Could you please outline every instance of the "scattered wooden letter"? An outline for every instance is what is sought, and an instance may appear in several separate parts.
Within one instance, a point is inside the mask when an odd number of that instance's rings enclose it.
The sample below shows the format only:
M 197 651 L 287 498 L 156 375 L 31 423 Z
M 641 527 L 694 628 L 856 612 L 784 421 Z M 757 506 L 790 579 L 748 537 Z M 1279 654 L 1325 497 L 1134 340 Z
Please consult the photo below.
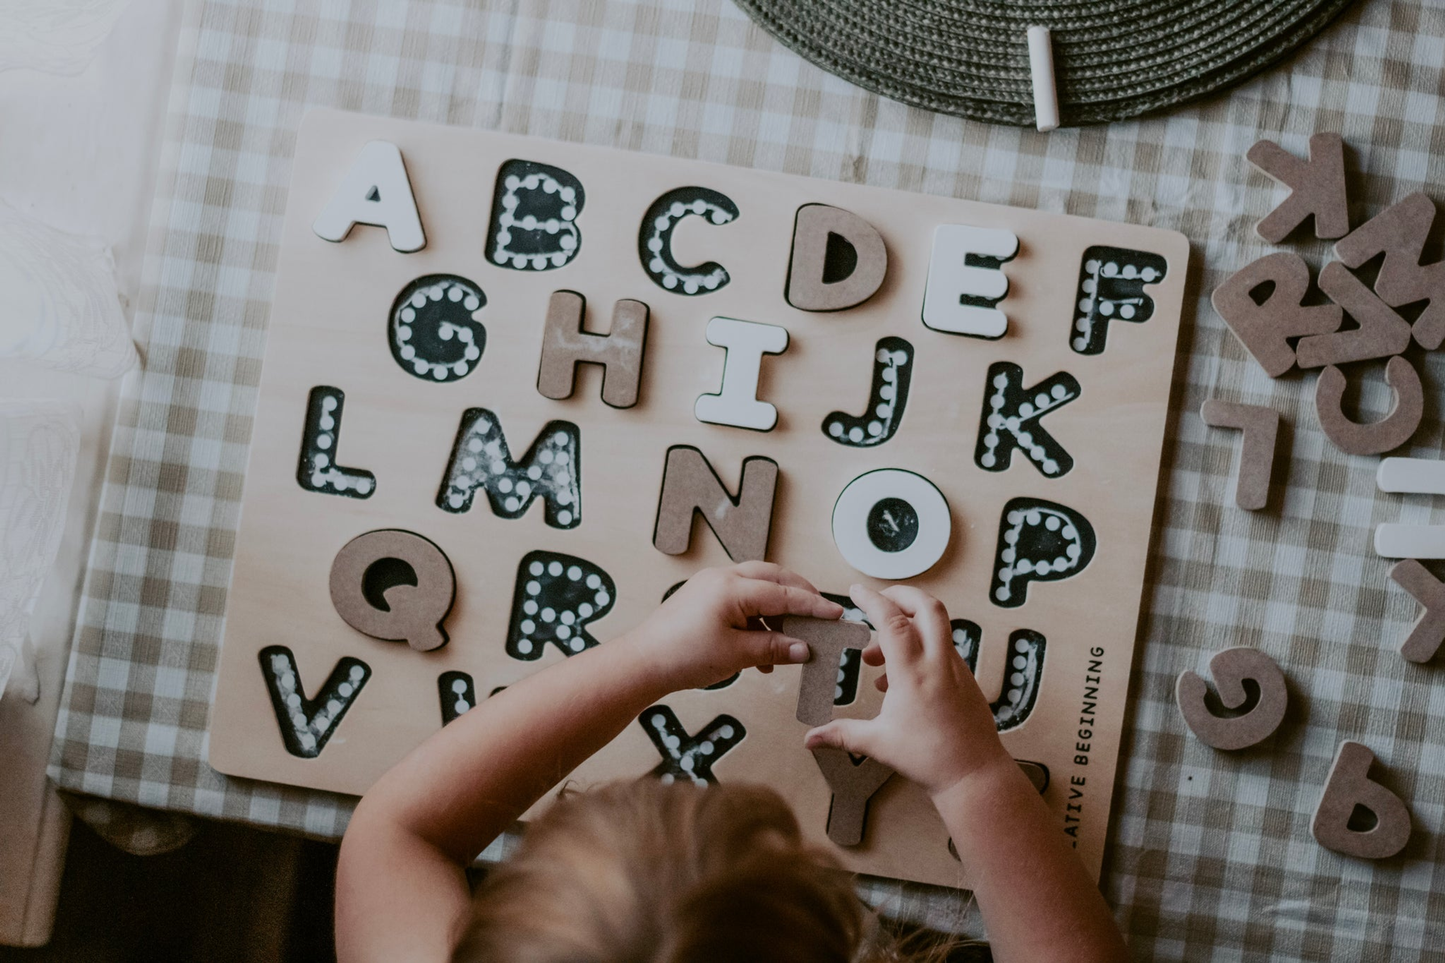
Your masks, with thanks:
M 1390 568 L 1389 577 L 1423 606 L 1423 610 L 1400 649 L 1402 655 L 1406 660 L 1417 663 L 1427 663 L 1438 653 L 1445 642 L 1445 585 L 1427 570 L 1417 559 L 1405 559 Z
M 366 635 L 389 641 L 405 641 L 416 651 L 429 651 L 445 645 L 449 638 L 441 625 L 452 607 L 455 595 L 455 574 L 447 557 L 437 545 L 417 534 L 405 530 L 389 529 L 368 532 L 351 540 L 335 555 L 330 574 L 330 595 L 336 611 L 346 623 Z M 399 561 L 410 567 L 415 583 L 398 582 L 382 588 L 379 593 L 369 592 L 367 583 L 374 566 L 389 559 Z M 378 593 L 388 608 L 378 607 L 372 600 Z
M 1276 245 L 1313 214 L 1315 236 L 1324 239 L 1342 238 L 1350 231 L 1342 138 L 1338 133 L 1316 133 L 1309 140 L 1309 160 L 1301 160 L 1271 141 L 1261 140 L 1251 147 L 1246 156 L 1251 164 L 1277 182 L 1292 189 L 1290 195 L 1256 225 L 1256 234 Z
M 882 284 L 887 272 L 887 251 L 881 235 L 870 223 L 852 212 L 822 204 L 808 204 L 799 208 L 796 216 L 790 267 L 784 297 L 790 305 L 801 310 L 820 312 L 843 310 L 861 304 L 873 295 Z
M 1403 849 L 1411 833 L 1411 817 L 1404 803 L 1396 794 L 1369 778 L 1370 768 L 1376 760 L 1372 751 L 1361 743 L 1345 740 L 1340 745 L 1312 821 L 1312 832 L 1317 841 L 1327 848 L 1346 855 L 1367 859 L 1388 858 Z M 1376 824 L 1369 830 L 1350 829 L 1349 823 L 1356 807 L 1362 807 L 1375 816 Z
M 793 616 L 785 616 L 780 626 L 783 634 L 808 643 L 811 659 L 803 664 L 796 713 L 798 721 L 811 726 L 820 726 L 831 720 L 841 656 L 845 650 L 867 648 L 871 635 L 871 629 L 864 623 Z
M 1208 709 L 1205 699 L 1208 685 L 1201 676 L 1191 671 L 1182 672 L 1176 680 L 1176 701 L 1181 716 L 1196 738 L 1215 749 L 1236 750 L 1257 744 L 1272 734 L 1282 721 L 1288 704 L 1288 693 L 1284 676 L 1277 663 L 1266 654 L 1250 647 L 1234 647 L 1216 653 L 1210 660 L 1210 669 L 1222 704 L 1228 709 L 1240 709 L 1248 698 L 1243 682 L 1251 679 L 1260 691 L 1258 701 L 1249 712 L 1231 717 L 1217 716 Z
M 666 554 L 679 556 L 690 548 L 694 513 L 701 514 L 733 561 L 762 560 L 766 556 L 779 471 L 777 463 L 767 457 L 753 456 L 743 461 L 738 497 L 732 497 L 702 452 L 692 446 L 672 446 L 667 453 L 653 539 L 656 548 Z
M 1335 244 L 1335 254 L 1348 268 L 1357 268 L 1384 251 L 1385 259 L 1375 283 L 1375 291 L 1386 304 L 1397 307 L 1423 300 L 1431 302 L 1413 324 L 1413 337 L 1423 347 L 1432 351 L 1445 342 L 1445 260 L 1422 266 L 1420 260 L 1435 214 L 1435 203 L 1425 194 L 1416 192 L 1384 210 Z
M 624 299 L 614 302 L 610 332 L 606 335 L 584 332 L 585 298 L 576 292 L 561 290 L 551 294 L 545 322 L 537 383 L 539 394 L 558 401 L 573 395 L 576 366 L 583 363 L 603 366 L 605 374 L 601 395 L 603 402 L 614 408 L 631 408 L 638 402 L 649 316 L 649 307 L 641 301 Z
M 1280 252 L 1256 259 L 1234 274 L 1212 293 L 1211 301 L 1216 311 L 1245 348 L 1271 377 L 1278 377 L 1294 367 L 1297 354 L 1287 339 L 1308 335 L 1321 335 L 1337 330 L 1342 322 L 1342 309 L 1337 304 L 1301 305 L 1310 285 L 1309 267 L 1300 256 L 1292 252 Z M 1269 296 L 1261 305 L 1250 296 L 1253 290 L 1268 282 L 1275 284 Z
M 893 774 L 893 769 L 871 758 L 856 759 L 846 751 L 832 748 L 812 749 L 812 754 L 832 793 L 827 828 L 829 839 L 839 846 L 856 846 L 862 841 L 869 800 Z
M 1302 368 L 1313 368 L 1393 356 L 1403 352 L 1411 341 L 1411 325 L 1382 301 L 1339 261 L 1330 261 L 1319 274 L 1319 286 L 1332 300 L 1358 322 L 1358 328 L 1301 338 L 1297 346 L 1297 363 Z
M 1240 508 L 1251 510 L 1263 509 L 1267 504 L 1280 417 L 1279 412 L 1271 407 L 1227 402 L 1212 398 L 1205 401 L 1201 409 L 1201 417 L 1208 426 L 1241 429 L 1242 438 L 1237 469 L 1236 502 Z
M 334 193 L 313 223 L 313 233 L 326 240 L 340 243 L 357 223 L 386 228 L 391 246 L 399 252 L 412 253 L 425 247 L 425 236 L 401 152 L 395 144 L 383 141 L 372 141 L 365 144 Z
M 1389 359 L 1384 379 L 1395 391 L 1395 404 L 1390 413 L 1378 421 L 1366 424 L 1355 423 L 1344 415 L 1341 404 L 1346 384 L 1345 375 L 1335 366 L 1326 367 L 1320 374 L 1315 389 L 1315 407 L 1321 426 L 1329 440 L 1345 453 L 1361 455 L 1379 454 L 1403 445 L 1414 434 L 1423 416 L 1424 392 L 1419 375 L 1409 361 L 1398 355 Z

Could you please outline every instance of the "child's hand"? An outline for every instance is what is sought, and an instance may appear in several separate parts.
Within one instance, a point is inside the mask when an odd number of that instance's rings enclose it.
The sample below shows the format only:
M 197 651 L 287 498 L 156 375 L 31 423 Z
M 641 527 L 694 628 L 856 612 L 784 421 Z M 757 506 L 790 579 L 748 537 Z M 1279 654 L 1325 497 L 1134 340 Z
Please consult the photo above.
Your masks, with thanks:
M 841 617 L 843 607 L 824 598 L 806 579 L 775 564 L 753 561 L 725 568 L 706 569 L 695 574 L 629 636 L 656 665 L 669 691 L 705 687 L 721 681 L 743 669 L 756 666 L 768 673 L 774 664 L 805 663 L 810 655 L 805 643 L 760 626 L 757 619 L 793 615 L 833 619 Z
M 953 646 L 948 614 L 940 602 L 914 587 L 892 586 L 881 593 L 853 585 L 850 595 L 877 629 L 877 645 L 864 652 L 865 661 L 876 665 L 881 660 L 887 667 L 887 675 L 878 681 L 885 694 L 880 713 L 870 720 L 838 719 L 810 731 L 804 740 L 807 748 L 832 747 L 873 757 L 920 785 L 936 797 L 970 775 L 1001 763 L 1014 766 L 998 737 L 991 710 L 966 664 Z

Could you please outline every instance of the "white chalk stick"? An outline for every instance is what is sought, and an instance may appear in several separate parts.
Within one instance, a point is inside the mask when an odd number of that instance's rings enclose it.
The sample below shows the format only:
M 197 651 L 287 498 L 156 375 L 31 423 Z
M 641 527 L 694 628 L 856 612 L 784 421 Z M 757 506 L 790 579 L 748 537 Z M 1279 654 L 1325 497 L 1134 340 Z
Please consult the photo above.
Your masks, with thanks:
M 1391 457 L 1382 459 L 1377 472 L 1377 486 L 1381 492 L 1445 495 L 1445 460 L 1421 458 Z
M 1060 120 L 1059 105 L 1056 88 L 1050 30 L 1046 27 L 1036 25 L 1028 27 L 1027 32 L 1037 129 L 1043 133 L 1058 128 Z
M 1374 538 L 1374 549 L 1379 556 L 1400 559 L 1445 559 L 1445 525 L 1417 525 L 1394 523 L 1382 523 L 1377 526 Z

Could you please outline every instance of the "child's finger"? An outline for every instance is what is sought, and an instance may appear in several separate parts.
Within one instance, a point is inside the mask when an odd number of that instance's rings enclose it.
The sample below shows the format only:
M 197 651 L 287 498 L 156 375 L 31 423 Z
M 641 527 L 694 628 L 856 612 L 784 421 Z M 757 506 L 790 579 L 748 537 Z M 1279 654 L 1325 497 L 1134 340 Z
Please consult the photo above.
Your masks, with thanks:
M 765 580 L 748 579 L 740 583 L 738 598 L 745 615 L 766 617 L 785 615 L 807 616 L 825 619 L 838 619 L 843 611 L 843 607 L 814 592 Z
M 886 662 L 895 664 L 910 663 L 919 658 L 923 652 L 922 640 L 908 615 L 891 598 L 860 585 L 850 587 L 850 598 L 867 615 L 870 623 L 875 626 L 877 643 Z
M 888 690 L 888 677 L 886 673 L 875 680 L 875 687 L 880 692 L 886 693 Z
M 856 755 L 872 755 L 874 729 L 871 720 L 851 719 L 836 719 L 824 725 L 813 729 L 806 734 L 804 744 L 806 749 L 829 748 L 840 749 Z
M 734 572 L 747 578 L 768 581 L 818 594 L 818 590 L 806 579 L 794 572 L 774 563 L 759 561 L 747 561 L 734 566 Z
M 909 585 L 894 585 L 887 588 L 881 593 L 894 602 L 909 616 L 920 631 L 925 651 L 935 655 L 952 648 L 951 629 L 947 610 L 939 600 L 917 588 Z
M 861 657 L 864 664 L 874 667 L 884 665 L 886 661 L 883 651 L 877 640 L 876 634 L 867 647 L 863 649 Z
M 769 669 L 774 665 L 801 664 L 810 660 L 810 649 L 805 642 L 774 631 L 743 631 L 741 635 L 750 665 Z

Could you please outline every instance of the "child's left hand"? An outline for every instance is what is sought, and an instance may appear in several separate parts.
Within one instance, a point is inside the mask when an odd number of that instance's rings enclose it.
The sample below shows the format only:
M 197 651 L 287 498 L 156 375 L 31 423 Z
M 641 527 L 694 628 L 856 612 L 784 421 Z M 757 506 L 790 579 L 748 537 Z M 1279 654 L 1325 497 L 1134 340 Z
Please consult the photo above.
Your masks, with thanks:
M 705 687 L 721 681 L 743 669 L 755 666 L 768 673 L 773 665 L 808 662 L 809 650 L 804 642 L 758 626 L 757 619 L 793 615 L 832 619 L 840 618 L 843 607 L 824 598 L 813 585 L 798 575 L 770 562 L 751 561 L 724 568 L 706 569 L 695 574 L 627 637 L 653 662 L 669 691 Z

